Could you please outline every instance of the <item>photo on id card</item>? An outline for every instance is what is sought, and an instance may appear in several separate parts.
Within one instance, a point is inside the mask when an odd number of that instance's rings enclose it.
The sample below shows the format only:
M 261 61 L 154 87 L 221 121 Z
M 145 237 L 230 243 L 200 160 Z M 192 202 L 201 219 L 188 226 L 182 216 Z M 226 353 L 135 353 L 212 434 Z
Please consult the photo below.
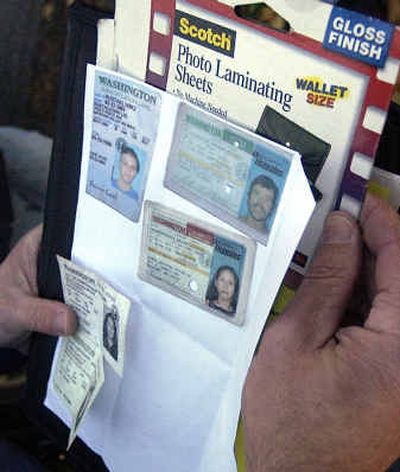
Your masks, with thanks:
M 266 246 L 272 228 L 290 167 L 290 162 L 293 152 L 279 145 L 272 143 L 203 112 L 181 103 L 179 111 L 175 135 L 168 162 L 164 185 L 171 190 Z
M 92 130 L 90 148 L 88 174 L 86 188 L 87 193 L 114 209 L 132 221 L 137 222 L 140 216 L 142 204 L 158 123 L 161 95 L 148 85 L 139 83 L 127 77 L 123 77 L 100 70 L 95 70 L 93 97 L 89 95 L 87 99 L 93 101 Z
M 119 376 L 123 377 L 123 372 L 125 360 L 125 346 L 126 330 L 131 304 L 130 300 L 107 284 L 101 283 L 102 293 L 101 292 L 102 303 L 100 311 L 101 323 L 101 329 L 102 351 L 107 362 Z
M 244 323 L 248 297 L 251 284 L 255 251 L 255 242 L 241 235 L 229 232 L 154 202 L 145 201 L 144 220 L 139 271 L 139 277 L 169 293 L 173 294 L 202 309 L 239 325 Z

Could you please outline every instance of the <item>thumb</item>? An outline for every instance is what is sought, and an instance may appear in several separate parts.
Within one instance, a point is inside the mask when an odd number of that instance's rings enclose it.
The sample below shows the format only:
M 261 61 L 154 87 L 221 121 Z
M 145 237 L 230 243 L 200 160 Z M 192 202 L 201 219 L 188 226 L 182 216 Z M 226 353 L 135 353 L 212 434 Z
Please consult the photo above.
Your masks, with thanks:
M 398 215 L 387 203 L 368 195 L 361 216 L 361 223 L 365 242 L 375 259 L 375 272 L 374 276 L 375 290 L 375 295 L 370 313 L 364 327 L 381 332 L 400 333 L 400 319 L 399 315 L 400 309 L 400 220 Z
M 322 347 L 335 333 L 342 318 L 358 272 L 361 259 L 361 237 L 356 221 L 349 215 L 343 212 L 333 212 L 327 219 L 317 253 L 300 287 L 288 308 L 277 321 L 281 323 L 286 336 L 291 337 L 290 341 L 295 348 L 313 350 Z
M 77 319 L 73 310 L 69 307 L 61 302 L 32 297 L 22 297 L 15 304 L 12 323 L 19 332 L 34 331 L 55 336 L 64 336 L 73 334 L 77 327 Z

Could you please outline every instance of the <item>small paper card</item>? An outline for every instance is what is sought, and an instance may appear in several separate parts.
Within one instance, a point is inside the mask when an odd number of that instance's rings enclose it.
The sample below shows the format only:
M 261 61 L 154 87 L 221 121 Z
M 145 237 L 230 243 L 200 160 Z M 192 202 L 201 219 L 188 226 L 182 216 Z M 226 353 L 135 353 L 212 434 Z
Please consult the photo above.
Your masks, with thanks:
M 94 401 L 104 382 L 103 355 L 114 370 L 121 376 L 123 372 L 125 335 L 126 324 L 130 308 L 130 301 L 124 296 L 116 291 L 104 281 L 93 273 L 83 269 L 70 261 L 58 256 L 58 260 L 65 303 L 75 310 L 79 325 L 75 335 L 61 339 L 54 362 L 54 368 L 52 374 L 52 386 L 62 403 L 66 406 L 72 417 L 72 425 L 68 445 L 68 449 L 75 438 L 82 420 Z

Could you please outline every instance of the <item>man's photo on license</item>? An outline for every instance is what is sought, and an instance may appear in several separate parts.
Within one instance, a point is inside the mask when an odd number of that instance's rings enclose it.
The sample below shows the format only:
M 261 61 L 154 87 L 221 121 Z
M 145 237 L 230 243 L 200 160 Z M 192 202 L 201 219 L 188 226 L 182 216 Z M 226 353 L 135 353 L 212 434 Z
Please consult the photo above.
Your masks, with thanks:
M 263 234 L 267 236 L 270 232 L 273 224 L 287 175 L 287 169 L 283 164 L 280 168 L 266 165 L 264 164 L 271 164 L 266 159 L 264 163 L 260 158 L 254 158 L 250 167 L 245 188 L 243 194 L 239 212 L 239 218 L 241 222 L 245 223 L 248 228 L 258 234 Z M 266 170 L 269 166 L 271 169 Z
M 99 140 L 94 134 L 92 137 L 87 186 L 87 192 L 91 195 L 133 221 L 138 221 L 140 214 L 148 166 L 146 153 L 139 147 L 122 138 L 116 139 L 111 152 L 104 153 L 104 147 L 99 144 Z
M 263 233 L 268 233 L 269 228 L 272 223 L 277 202 L 279 198 L 279 191 L 277 186 L 272 178 L 264 174 L 260 174 L 250 180 L 245 198 L 243 201 L 241 216 L 241 220 L 247 224 L 251 228 Z

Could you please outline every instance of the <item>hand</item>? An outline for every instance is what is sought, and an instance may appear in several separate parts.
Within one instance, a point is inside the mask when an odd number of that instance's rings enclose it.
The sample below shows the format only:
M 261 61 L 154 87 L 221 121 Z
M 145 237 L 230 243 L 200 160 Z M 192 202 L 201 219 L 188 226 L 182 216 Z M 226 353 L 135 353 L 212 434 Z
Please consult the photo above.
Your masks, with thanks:
M 68 335 L 73 333 L 77 326 L 76 317 L 72 309 L 62 303 L 38 298 L 38 291 L 36 277 L 37 256 L 42 232 L 41 227 L 37 227 L 22 238 L 0 266 L 0 347 L 20 347 L 28 337 L 31 331 L 36 331 L 52 335 Z
M 319 250 L 307 275 L 289 307 L 267 330 L 249 373 L 243 396 L 243 411 L 248 472 L 297 471 L 341 471 L 384 471 L 400 454 L 400 221 L 394 211 L 376 198 L 368 197 L 361 216 L 361 232 L 354 219 L 343 212 L 333 213 L 327 221 Z M 374 287 L 373 302 L 364 326 L 340 327 L 360 267 L 362 238 L 374 258 L 375 263 L 372 283 Z

